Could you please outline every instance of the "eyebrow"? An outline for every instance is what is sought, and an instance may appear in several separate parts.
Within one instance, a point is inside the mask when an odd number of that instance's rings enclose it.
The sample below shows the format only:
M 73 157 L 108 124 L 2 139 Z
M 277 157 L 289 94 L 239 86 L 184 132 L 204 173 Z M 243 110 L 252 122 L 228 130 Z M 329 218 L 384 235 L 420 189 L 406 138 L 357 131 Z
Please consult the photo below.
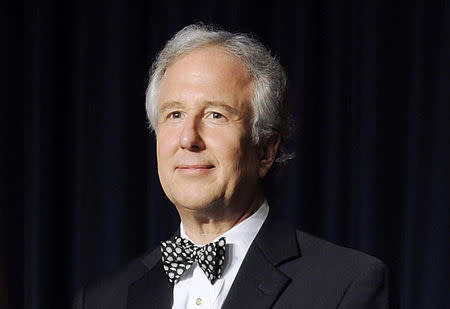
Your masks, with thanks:
M 239 113 L 238 110 L 227 104 L 223 102 L 211 101 L 209 101 L 206 103 L 208 107 L 213 107 L 222 108 L 228 112 L 232 114 L 237 114 Z
M 167 110 L 174 109 L 182 107 L 182 104 L 180 102 L 174 101 L 170 101 L 162 103 L 159 109 L 159 113 L 162 113 L 166 111 Z
M 239 114 L 238 110 L 223 102 L 219 101 L 208 101 L 205 103 L 206 107 L 214 107 L 221 108 L 232 114 Z M 177 101 L 169 101 L 162 103 L 159 109 L 159 111 L 161 114 L 168 110 L 175 109 L 183 107 L 183 104 Z

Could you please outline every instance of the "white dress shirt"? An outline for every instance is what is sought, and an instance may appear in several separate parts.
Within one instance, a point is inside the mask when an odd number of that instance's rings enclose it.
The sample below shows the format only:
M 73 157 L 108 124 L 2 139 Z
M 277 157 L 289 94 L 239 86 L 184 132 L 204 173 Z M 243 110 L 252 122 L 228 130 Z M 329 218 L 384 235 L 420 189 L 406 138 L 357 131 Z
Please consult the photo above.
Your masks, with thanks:
M 265 200 L 260 207 L 254 214 L 215 239 L 215 241 L 224 236 L 226 240 L 226 251 L 225 262 L 223 269 L 222 277 L 211 284 L 196 261 L 191 268 L 185 271 L 173 288 L 173 304 L 172 309 L 219 309 L 226 298 L 250 245 L 266 219 L 270 208 Z M 186 234 L 182 223 L 180 223 L 180 236 L 184 238 L 190 239 Z

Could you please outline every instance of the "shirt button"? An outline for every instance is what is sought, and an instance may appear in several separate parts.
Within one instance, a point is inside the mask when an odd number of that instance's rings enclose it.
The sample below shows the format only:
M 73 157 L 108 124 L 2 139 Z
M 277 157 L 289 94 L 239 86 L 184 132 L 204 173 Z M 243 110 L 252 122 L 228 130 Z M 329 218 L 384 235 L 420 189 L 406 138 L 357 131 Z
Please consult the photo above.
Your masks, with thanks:
M 200 306 L 202 303 L 202 299 L 201 298 L 197 298 L 196 301 L 196 305 Z

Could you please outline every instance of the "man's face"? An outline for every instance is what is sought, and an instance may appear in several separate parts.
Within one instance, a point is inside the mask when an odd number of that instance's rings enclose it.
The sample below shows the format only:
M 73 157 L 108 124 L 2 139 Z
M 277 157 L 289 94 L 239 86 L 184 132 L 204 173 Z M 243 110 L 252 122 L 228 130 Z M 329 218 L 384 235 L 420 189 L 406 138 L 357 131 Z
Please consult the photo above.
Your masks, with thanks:
M 192 51 L 182 56 L 169 66 L 161 81 L 158 102 L 159 115 L 157 133 L 157 154 L 159 179 L 166 194 L 179 210 L 202 210 L 210 207 L 228 205 L 234 203 L 251 202 L 247 199 L 255 193 L 259 178 L 264 176 L 266 170 L 260 167 L 256 147 L 252 144 L 251 129 L 253 111 L 250 102 L 254 89 L 253 80 L 241 62 L 217 47 L 209 46 Z

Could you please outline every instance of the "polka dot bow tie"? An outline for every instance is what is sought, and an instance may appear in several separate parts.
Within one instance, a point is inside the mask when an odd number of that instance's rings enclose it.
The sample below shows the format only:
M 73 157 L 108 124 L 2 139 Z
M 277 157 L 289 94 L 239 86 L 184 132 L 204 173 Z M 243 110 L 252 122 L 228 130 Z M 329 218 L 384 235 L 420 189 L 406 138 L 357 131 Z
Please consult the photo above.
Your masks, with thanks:
M 163 267 L 171 282 L 176 283 L 184 272 L 190 268 L 195 261 L 197 261 L 200 267 L 212 284 L 219 278 L 221 277 L 222 269 L 225 258 L 225 238 L 223 237 L 217 241 L 201 247 L 196 246 L 189 240 L 176 236 L 169 240 L 161 242 L 162 259 Z

